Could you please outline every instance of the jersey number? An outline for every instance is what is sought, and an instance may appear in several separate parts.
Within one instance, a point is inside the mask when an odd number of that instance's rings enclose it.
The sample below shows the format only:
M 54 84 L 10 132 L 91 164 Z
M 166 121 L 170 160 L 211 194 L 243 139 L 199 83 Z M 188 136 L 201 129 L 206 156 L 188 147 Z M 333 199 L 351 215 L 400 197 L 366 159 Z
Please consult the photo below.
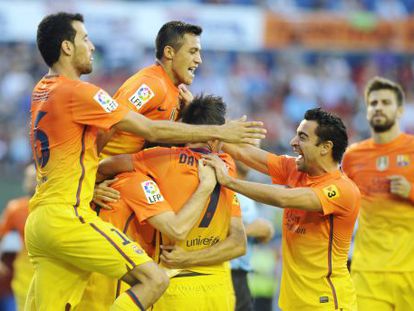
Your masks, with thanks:
M 42 168 L 46 165 L 49 159 L 50 155 L 49 145 L 49 141 L 48 137 L 45 132 L 38 128 L 39 121 L 48 113 L 43 111 L 39 111 L 34 124 L 34 146 L 36 161 L 38 165 Z
M 115 232 L 122 240 L 124 242 L 121 244 L 126 245 L 127 245 L 131 243 L 131 241 L 123 234 L 116 229 L 115 228 L 111 228 L 111 231 Z
M 200 228 L 207 228 L 209 225 L 217 209 L 218 204 L 221 191 L 221 186 L 217 183 L 210 197 L 210 201 L 205 213 L 199 225 Z

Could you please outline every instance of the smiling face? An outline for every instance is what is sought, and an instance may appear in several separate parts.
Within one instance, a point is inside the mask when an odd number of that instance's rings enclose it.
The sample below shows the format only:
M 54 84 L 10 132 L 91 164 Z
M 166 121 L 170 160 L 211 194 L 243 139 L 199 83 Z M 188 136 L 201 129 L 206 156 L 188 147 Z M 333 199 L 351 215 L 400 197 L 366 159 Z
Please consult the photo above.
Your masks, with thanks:
M 319 139 L 315 132 L 318 126 L 318 122 L 314 121 L 303 120 L 300 124 L 298 128 L 295 136 L 290 143 L 292 147 L 294 152 L 298 155 L 296 158 L 296 166 L 298 170 L 302 172 L 311 173 L 318 164 L 321 157 L 321 148 L 323 148 L 322 144 L 318 145 Z
M 93 66 L 93 57 L 92 55 L 95 49 L 93 43 L 89 40 L 87 32 L 85 27 L 83 23 L 75 20 L 72 24 L 73 27 L 76 32 L 76 34 L 73 45 L 74 45 L 74 52 L 72 56 L 72 64 L 79 74 L 79 76 L 83 74 L 88 74 L 92 72 Z
M 173 54 L 171 60 L 171 67 L 173 78 L 175 85 L 183 84 L 189 85 L 192 83 L 195 76 L 195 71 L 202 62 L 201 55 L 201 51 L 200 36 L 190 33 L 186 33 L 183 37 L 183 42 L 180 48 L 176 49 L 178 50 L 173 49 Z
M 370 92 L 367 98 L 367 118 L 371 127 L 374 132 L 379 133 L 387 132 L 389 130 L 396 124 L 396 120 L 401 117 L 402 111 L 402 106 L 398 106 L 396 94 L 392 90 L 386 89 L 381 89 Z

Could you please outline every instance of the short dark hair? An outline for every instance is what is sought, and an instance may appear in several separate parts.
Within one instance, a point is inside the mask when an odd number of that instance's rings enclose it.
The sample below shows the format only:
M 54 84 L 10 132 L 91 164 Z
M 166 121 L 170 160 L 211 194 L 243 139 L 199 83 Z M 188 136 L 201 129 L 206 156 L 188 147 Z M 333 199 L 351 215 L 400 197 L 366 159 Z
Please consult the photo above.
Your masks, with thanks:
M 339 117 L 320 108 L 315 108 L 306 111 L 304 119 L 310 121 L 316 121 L 318 125 L 315 132 L 318 138 L 318 144 L 323 142 L 330 141 L 333 143 L 332 156 L 333 160 L 339 163 L 340 162 L 348 144 L 348 138 L 345 125 Z
M 73 27 L 71 22 L 75 21 L 84 22 L 83 16 L 78 13 L 73 14 L 64 12 L 60 12 L 58 13 L 49 15 L 43 18 L 43 19 L 38 26 L 37 33 L 37 46 L 46 64 L 50 67 L 57 62 L 60 56 L 61 45 L 63 41 L 67 40 L 73 43 L 76 35 L 76 31 Z
M 401 86 L 398 84 L 388 79 L 381 77 L 377 76 L 368 81 L 368 82 L 365 89 L 365 100 L 367 104 L 368 102 L 368 97 L 371 92 L 379 90 L 389 90 L 393 91 L 396 96 L 398 106 L 402 106 L 404 102 L 404 92 Z
M 183 41 L 184 35 L 188 33 L 200 36 L 202 32 L 202 28 L 199 26 L 186 23 L 179 21 L 170 21 L 163 25 L 159 31 L 157 35 L 155 43 L 156 47 L 156 57 L 159 61 L 163 56 L 165 46 L 170 46 L 177 50 L 181 48 Z
M 184 109 L 182 116 L 182 122 L 189 124 L 204 125 L 221 125 L 225 123 L 226 105 L 221 97 L 217 96 L 209 95 L 204 95 L 202 94 L 195 97 L 191 103 Z

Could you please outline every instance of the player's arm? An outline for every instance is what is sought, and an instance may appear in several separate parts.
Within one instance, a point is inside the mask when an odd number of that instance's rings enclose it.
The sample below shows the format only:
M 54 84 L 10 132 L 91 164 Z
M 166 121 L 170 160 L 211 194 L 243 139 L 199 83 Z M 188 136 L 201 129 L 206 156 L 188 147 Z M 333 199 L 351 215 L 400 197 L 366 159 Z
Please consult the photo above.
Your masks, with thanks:
M 155 142 L 175 143 L 204 142 L 209 140 L 216 139 L 228 142 L 241 143 L 253 143 L 254 139 L 261 139 L 265 137 L 266 130 L 262 128 L 262 122 L 250 121 L 245 121 L 245 117 L 239 120 L 233 120 L 223 125 L 193 125 L 177 122 L 158 120 L 151 120 L 140 114 L 130 111 L 117 123 L 113 127 L 117 130 L 127 131 L 143 137 L 149 141 Z
M 220 184 L 234 191 L 242 194 L 258 202 L 282 208 L 292 208 L 310 211 L 323 211 L 321 203 L 316 193 L 310 188 L 306 187 L 289 189 L 280 187 L 280 186 L 257 183 L 242 180 L 229 176 L 226 165 L 219 157 L 210 155 L 204 155 L 204 160 L 215 169 L 217 180 Z
M 106 179 L 111 178 L 123 172 L 133 171 L 134 167 L 132 158 L 132 154 L 122 154 L 124 155 L 119 155 L 108 157 L 100 161 L 98 168 L 96 180 L 97 183 L 101 182 Z
M 209 198 L 216 184 L 216 180 L 214 170 L 210 167 L 204 165 L 202 160 L 200 160 L 198 165 L 199 171 L 199 178 L 200 182 L 198 187 L 179 212 L 175 213 L 172 211 L 167 211 L 149 218 L 146 221 L 162 233 L 167 235 L 170 238 L 176 240 L 184 240 L 190 231 L 194 226 L 200 217 L 203 209 L 206 205 Z
M 263 173 L 268 175 L 268 168 L 267 161 L 269 153 L 263 149 L 259 148 L 257 143 L 257 141 L 255 145 L 243 144 L 233 144 L 227 143 L 223 144 L 222 150 L 227 153 L 231 155 L 234 160 L 240 161 L 252 168 Z
M 160 258 L 164 265 L 171 268 L 185 268 L 193 266 L 205 266 L 217 264 L 236 258 L 245 254 L 247 245 L 245 232 L 241 217 L 231 217 L 230 231 L 228 237 L 224 240 L 210 247 L 200 250 L 188 252 L 177 246 L 164 246 Z

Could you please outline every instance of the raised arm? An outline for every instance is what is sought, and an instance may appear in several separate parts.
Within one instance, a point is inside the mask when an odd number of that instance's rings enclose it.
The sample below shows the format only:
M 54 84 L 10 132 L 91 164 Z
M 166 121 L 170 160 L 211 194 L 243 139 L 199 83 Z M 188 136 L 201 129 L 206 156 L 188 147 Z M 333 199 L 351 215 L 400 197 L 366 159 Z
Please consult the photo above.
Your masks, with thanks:
M 243 143 L 254 143 L 254 139 L 261 139 L 265 137 L 266 130 L 262 128 L 262 122 L 250 121 L 245 121 L 245 117 L 239 120 L 234 120 L 222 125 L 192 125 L 178 122 L 155 120 L 151 120 L 140 114 L 130 111 L 124 118 L 113 126 L 115 129 L 130 132 L 143 137 L 149 141 L 172 143 L 204 142 L 209 140 L 218 139 L 226 142 Z
M 270 185 L 245 181 L 229 176 L 227 170 L 225 163 L 217 156 L 205 155 L 204 160 L 215 169 L 218 183 L 234 191 L 242 194 L 258 202 L 282 208 L 293 208 L 310 211 L 322 211 L 322 205 L 316 193 L 311 188 L 305 187 L 290 189 L 275 185 Z
M 202 160 L 200 160 L 198 165 L 199 169 L 199 176 L 200 182 L 197 189 L 187 201 L 178 213 L 174 213 L 173 211 L 168 211 L 149 218 L 147 220 L 151 225 L 162 233 L 168 235 L 169 238 L 176 240 L 184 240 L 190 231 L 194 226 L 200 217 L 202 211 L 206 204 L 212 192 L 216 185 L 216 180 L 214 170 L 210 167 L 204 165 Z
M 161 260 L 164 265 L 171 268 L 186 268 L 194 266 L 207 266 L 217 264 L 236 258 L 245 254 L 246 250 L 246 236 L 241 217 L 231 217 L 230 231 L 228 237 L 224 240 L 210 247 L 200 250 L 188 252 L 177 246 L 168 246 L 164 247 L 160 257 Z
M 225 143 L 222 148 L 224 152 L 228 153 L 232 156 L 234 160 L 237 160 L 242 162 L 248 166 L 256 170 L 268 175 L 267 159 L 269 154 L 270 153 L 256 146 L 248 144 L 235 144 Z

